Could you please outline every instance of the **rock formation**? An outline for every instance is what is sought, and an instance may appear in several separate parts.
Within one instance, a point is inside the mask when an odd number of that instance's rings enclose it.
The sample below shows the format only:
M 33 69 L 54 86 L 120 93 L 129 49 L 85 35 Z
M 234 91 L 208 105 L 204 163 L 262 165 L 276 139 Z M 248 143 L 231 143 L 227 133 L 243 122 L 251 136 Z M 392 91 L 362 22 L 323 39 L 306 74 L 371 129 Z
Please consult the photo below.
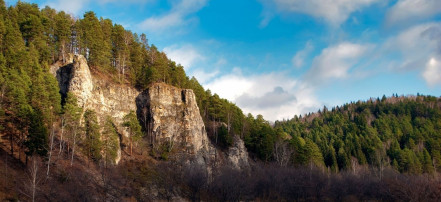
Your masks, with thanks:
M 245 169 L 249 168 L 248 155 L 248 153 L 245 147 L 243 140 L 238 137 L 239 136 L 234 136 L 234 138 L 233 145 L 229 148 L 228 149 L 227 153 L 226 153 L 228 161 L 228 165 L 230 165 L 234 168 L 239 169 Z
M 177 154 L 182 154 L 189 156 L 199 164 L 203 165 L 207 165 L 216 161 L 217 166 L 225 162 L 236 168 L 242 168 L 248 166 L 248 155 L 241 139 L 236 137 L 234 145 L 225 153 L 216 150 L 209 140 L 206 131 L 193 91 L 188 89 L 182 89 L 162 83 L 154 83 L 147 89 L 141 92 L 127 85 L 122 85 L 107 81 L 109 79 L 103 79 L 98 76 L 92 76 L 86 59 L 80 55 L 69 55 L 66 63 L 58 62 L 51 67 L 51 71 L 59 82 L 60 92 L 64 98 L 68 92 L 72 92 L 78 99 L 78 105 L 84 108 L 82 110 L 90 109 L 95 111 L 100 122 L 104 121 L 107 115 L 111 117 L 120 135 L 120 141 L 124 144 L 124 137 L 128 136 L 127 131 L 121 126 L 123 122 L 123 117 L 131 111 L 136 111 L 140 123 L 147 132 L 148 141 L 154 145 L 158 145 L 167 144 Z M 120 160 L 121 156 L 119 153 L 116 163 Z
M 136 101 L 138 108 L 137 114 L 139 119 L 148 133 L 150 140 L 153 144 L 160 145 L 166 143 L 170 145 L 175 152 L 188 154 L 196 158 L 198 163 L 206 164 L 210 159 L 214 159 L 215 152 L 213 147 L 209 142 L 203 121 L 199 113 L 199 109 L 197 105 L 195 96 L 192 90 L 186 89 L 181 89 L 161 83 L 154 83 L 137 97 Z
M 140 91 L 126 85 L 119 85 L 114 83 L 108 82 L 104 79 L 97 78 L 92 76 L 86 59 L 81 55 L 76 55 L 70 54 L 67 58 L 67 62 L 64 64 L 59 62 L 51 66 L 51 73 L 55 75 L 59 83 L 60 91 L 62 98 L 66 96 L 67 92 L 71 92 L 77 97 L 79 106 L 83 108 L 84 111 L 88 109 L 94 110 L 97 115 L 98 121 L 105 121 L 107 116 L 111 117 L 120 135 L 120 141 L 123 141 L 123 136 L 128 137 L 128 132 L 122 126 L 124 116 L 131 111 L 136 111 L 136 105 L 135 100 Z M 119 150 L 117 159 L 114 160 L 118 163 L 121 157 L 121 150 Z

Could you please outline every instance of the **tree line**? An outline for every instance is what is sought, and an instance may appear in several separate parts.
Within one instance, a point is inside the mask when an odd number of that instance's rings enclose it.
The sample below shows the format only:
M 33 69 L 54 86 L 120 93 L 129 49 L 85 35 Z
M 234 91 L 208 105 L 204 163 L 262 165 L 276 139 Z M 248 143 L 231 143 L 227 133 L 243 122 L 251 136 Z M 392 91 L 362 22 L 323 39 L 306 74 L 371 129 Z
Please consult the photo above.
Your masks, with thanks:
M 389 167 L 401 172 L 417 174 L 438 172 L 441 167 L 440 145 L 441 139 L 441 99 L 436 97 L 419 95 L 415 96 L 402 96 L 394 95 L 390 98 L 384 97 L 362 102 L 360 101 L 333 108 L 330 110 L 325 107 L 319 112 L 297 117 L 290 120 L 277 121 L 274 128 L 288 134 L 291 138 L 284 140 L 291 151 L 291 159 L 293 164 L 304 164 L 312 161 L 316 164 L 324 166 L 333 171 L 356 169 L 360 165 L 373 166 L 382 169 Z M 313 151 L 314 155 L 309 158 L 303 157 L 305 151 Z
M 439 171 L 441 165 L 440 144 L 439 134 L 441 129 L 439 99 L 428 96 L 417 96 L 413 98 L 394 97 L 347 104 L 330 110 L 325 108 L 317 113 L 296 117 L 290 120 L 277 121 L 273 126 L 260 115 L 246 115 L 233 103 L 202 87 L 196 78 L 188 78 L 183 67 L 168 58 L 166 54 L 149 42 L 146 35 L 133 33 L 108 19 L 98 18 L 94 12 L 86 12 L 82 19 L 77 19 L 62 11 L 58 12 L 49 7 L 41 9 L 35 4 L 19 2 L 14 6 L 6 7 L 4 1 L 0 0 L 0 117 L 2 137 L 10 142 L 10 154 L 29 155 L 38 154 L 46 156 L 53 146 L 52 139 L 56 128 L 71 127 L 69 133 L 84 126 L 67 126 L 82 116 L 65 114 L 74 106 L 62 105 L 56 79 L 49 72 L 49 65 L 60 60 L 66 60 L 67 53 L 82 54 L 86 57 L 93 73 L 101 72 L 109 76 L 113 81 L 128 84 L 140 90 L 147 88 L 152 82 L 162 82 L 182 88 L 192 89 L 195 94 L 199 108 L 210 138 L 214 144 L 223 149 L 233 144 L 234 134 L 241 137 L 252 156 L 265 162 L 274 161 L 281 165 L 306 165 L 311 163 L 329 168 L 333 172 L 353 168 L 357 165 L 371 165 L 379 167 L 392 167 L 402 172 L 418 173 Z M 69 141 L 68 150 L 74 152 L 77 139 L 61 135 L 61 140 Z M 99 159 L 93 148 L 95 143 L 90 143 L 87 154 L 90 158 Z M 86 133 L 95 134 L 97 129 L 85 129 Z M 137 138 L 145 132 L 133 132 Z M 86 118 L 93 118 L 93 114 L 85 113 Z M 132 148 L 134 138 L 129 140 Z M 91 134 L 89 141 L 95 141 Z M 110 134 L 114 132 L 104 131 Z
M 154 45 L 149 43 L 146 35 L 133 33 L 122 26 L 114 23 L 109 19 L 98 18 L 94 12 L 86 12 L 82 19 L 77 19 L 62 11 L 58 12 L 49 7 L 41 9 L 37 5 L 18 1 L 15 6 L 5 7 L 5 2 L 1 0 L 0 29 L 0 42 L 2 46 L 0 60 L 1 73 L 0 78 L 2 110 L 0 114 L 0 119 L 5 127 L 3 130 L 12 142 L 16 142 L 22 150 L 26 150 L 24 141 L 28 139 L 32 116 L 43 117 L 42 128 L 41 134 L 42 142 L 48 142 L 48 132 L 63 114 L 57 82 L 55 78 L 49 74 L 49 65 L 61 60 L 65 61 L 68 53 L 81 54 L 85 56 L 93 73 L 101 72 L 106 74 L 115 82 L 126 83 L 140 90 L 147 88 L 152 82 L 163 82 L 177 87 L 193 89 L 205 124 L 213 142 L 221 147 L 227 147 L 232 144 L 233 135 L 247 136 L 259 132 L 249 127 L 254 124 L 263 124 L 269 126 L 266 122 L 254 123 L 254 118 L 246 117 L 236 105 L 203 88 L 195 78 L 188 78 L 182 66 L 169 59 L 165 53 L 161 51 Z M 254 145 L 254 148 L 259 149 L 261 145 Z

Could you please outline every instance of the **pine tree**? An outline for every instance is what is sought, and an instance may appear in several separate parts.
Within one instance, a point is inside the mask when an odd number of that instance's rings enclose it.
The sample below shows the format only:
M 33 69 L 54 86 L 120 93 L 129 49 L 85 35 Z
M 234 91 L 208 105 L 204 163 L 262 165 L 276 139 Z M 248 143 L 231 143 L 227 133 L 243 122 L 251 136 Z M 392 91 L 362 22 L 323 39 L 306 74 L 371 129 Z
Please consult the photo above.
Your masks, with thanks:
M 55 28 L 54 32 L 55 38 L 55 42 L 56 50 L 58 50 L 59 55 L 60 56 L 64 64 L 66 61 L 66 55 L 69 51 L 70 39 L 69 39 L 71 35 L 71 28 L 73 24 L 72 20 L 70 15 L 67 14 L 63 11 L 61 11 L 56 14 L 54 21 L 55 19 Z
M 27 148 L 26 155 L 29 156 L 36 154 L 40 156 L 46 156 L 48 151 L 47 152 L 48 144 L 48 131 L 43 122 L 41 118 L 40 118 L 42 114 L 37 108 L 30 116 L 30 121 L 29 134 L 24 144 Z
M 133 142 L 136 142 L 144 135 L 141 130 L 141 127 L 137 118 L 136 114 L 132 111 L 130 111 L 130 113 L 124 116 L 124 119 L 123 126 L 127 128 L 129 132 L 130 148 L 130 155 L 132 155 Z
M 130 58 L 131 68 L 130 66 L 130 71 L 128 73 L 129 80 L 132 85 L 133 86 L 138 87 L 141 82 L 142 84 L 143 76 L 142 78 L 143 73 L 142 71 L 144 63 L 144 55 L 145 49 L 143 49 L 139 41 L 138 35 L 135 32 L 133 39 L 129 45 Z
M 68 148 L 69 151 L 69 146 L 70 144 L 72 148 L 71 159 L 71 165 L 73 164 L 74 156 L 77 143 L 82 130 L 80 123 L 82 108 L 78 107 L 77 100 L 75 96 L 75 95 L 70 92 L 67 95 L 63 109 L 64 114 L 63 114 L 65 122 L 67 129 L 69 129 L 68 138 L 69 141 Z
M 84 114 L 85 135 L 84 146 L 86 155 L 91 159 L 95 161 L 99 161 L 102 157 L 101 152 L 102 143 L 100 139 L 101 135 L 99 131 L 100 130 L 97 118 L 95 112 L 91 110 L 87 110 Z
M 433 173 L 434 171 L 432 159 L 429 153 L 425 147 L 423 150 L 423 155 L 422 168 L 424 172 L 429 173 Z
M 338 172 L 338 165 L 334 147 L 331 145 L 328 150 L 325 159 L 325 165 L 328 167 L 330 167 L 332 172 Z
M 126 60 L 128 56 L 128 47 L 126 41 L 126 32 L 123 26 L 119 25 L 116 24 L 113 28 L 112 32 L 113 50 L 113 54 L 114 66 L 118 71 L 120 79 L 121 79 L 121 74 L 125 75 L 124 74 L 123 72 L 125 71 Z
M 119 146 L 118 135 L 114 124 L 110 116 L 109 115 L 106 119 L 103 130 L 102 143 L 102 147 L 104 158 L 106 168 L 108 163 L 112 164 L 116 162 L 115 161 L 118 155 Z
M 306 139 L 305 146 L 305 152 L 308 159 L 308 163 L 312 163 L 317 166 L 320 166 L 324 164 L 324 160 L 319 148 L 312 140 L 308 139 Z
M 0 0 L 0 48 L 1 46 L 0 50 L 1 54 L 4 50 L 4 45 L 3 43 L 4 35 L 6 32 L 6 27 L 5 23 L 4 16 L 6 13 L 6 9 L 5 9 L 3 0 Z
M 340 170 L 343 170 L 349 168 L 350 162 L 345 151 L 343 147 L 340 147 L 337 154 L 337 159 L 338 165 Z
M 92 67 L 99 67 L 105 69 L 110 66 L 110 62 L 109 58 L 110 50 L 107 49 L 111 47 L 106 46 L 103 32 L 101 26 L 100 22 L 96 16 L 94 12 L 89 11 L 84 14 L 84 18 L 79 21 L 80 41 L 80 53 L 86 56 L 89 62 Z

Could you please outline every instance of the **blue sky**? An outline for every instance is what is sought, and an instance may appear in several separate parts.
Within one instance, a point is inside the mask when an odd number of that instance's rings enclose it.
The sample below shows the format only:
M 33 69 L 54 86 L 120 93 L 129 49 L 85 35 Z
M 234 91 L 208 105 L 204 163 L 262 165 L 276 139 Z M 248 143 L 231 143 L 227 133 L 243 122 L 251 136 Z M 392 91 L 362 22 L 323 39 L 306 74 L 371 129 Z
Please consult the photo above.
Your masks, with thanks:
M 85 11 L 93 10 L 100 16 L 111 19 L 136 33 L 146 33 L 150 43 L 154 44 L 171 58 L 184 66 L 188 74 L 197 78 L 206 88 L 235 103 L 247 113 L 262 114 L 268 120 L 288 118 L 317 110 L 325 105 L 329 107 L 355 101 L 395 94 L 404 95 L 420 93 L 441 96 L 441 0 L 435 0 L 128 0 L 124 1 L 108 0 L 28 0 L 43 7 L 48 5 L 59 10 L 64 10 L 77 17 L 81 17 Z M 17 1 L 6 0 L 7 4 L 12 5 Z

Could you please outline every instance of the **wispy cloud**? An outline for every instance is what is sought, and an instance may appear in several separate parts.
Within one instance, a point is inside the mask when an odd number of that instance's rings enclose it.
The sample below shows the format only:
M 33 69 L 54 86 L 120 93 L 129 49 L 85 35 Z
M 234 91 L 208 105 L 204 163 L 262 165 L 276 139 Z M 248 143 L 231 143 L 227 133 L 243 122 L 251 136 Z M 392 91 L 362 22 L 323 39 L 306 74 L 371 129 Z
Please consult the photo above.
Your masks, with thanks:
M 297 99 L 295 95 L 286 91 L 281 87 L 280 86 L 276 86 L 273 90 L 274 91 L 270 91 L 259 97 L 256 97 L 247 93 L 245 93 L 240 96 L 236 99 L 237 104 L 242 105 L 249 107 L 253 107 L 261 109 L 273 108 L 275 106 L 282 106 L 288 103 L 297 101 Z
M 441 51 L 441 23 L 429 23 L 425 24 L 417 25 L 403 31 L 396 36 L 392 37 L 386 41 L 383 48 L 385 53 L 390 52 L 399 54 L 398 60 L 395 61 L 395 65 L 391 67 L 391 70 L 400 72 L 407 71 L 420 71 L 422 76 L 428 85 L 432 86 L 437 84 L 441 84 L 439 81 L 441 77 L 440 65 Z
M 292 63 L 295 68 L 299 68 L 303 67 L 305 61 L 307 56 L 314 50 L 314 46 L 313 46 L 311 41 L 308 41 L 303 49 L 299 51 L 294 55 L 292 59 Z
M 314 58 L 311 67 L 304 77 L 305 81 L 313 85 L 321 85 L 331 80 L 336 79 L 343 79 L 348 77 L 348 73 L 350 69 L 354 67 L 363 57 L 365 57 L 368 51 L 372 49 L 372 45 L 349 43 L 351 42 L 342 42 L 342 43 L 332 46 L 326 48 L 322 50 L 321 54 Z
M 437 59 L 432 57 L 427 64 L 422 74 L 423 77 L 426 81 L 429 86 L 434 86 L 437 84 L 441 84 L 441 61 L 437 60 Z
M 267 25 L 272 15 L 270 11 L 282 13 L 300 13 L 312 16 L 318 19 L 324 20 L 327 23 L 334 27 L 337 27 L 347 20 L 352 13 L 356 11 L 360 10 L 375 3 L 382 1 L 380 0 L 329 0 L 325 2 L 322 0 L 259 0 L 263 3 L 264 7 L 263 19 L 260 25 L 262 27 Z
M 204 84 L 208 81 L 209 81 L 217 76 L 220 72 L 219 70 L 206 71 L 202 69 L 196 69 L 190 72 L 189 71 L 189 75 L 191 75 L 195 77 L 198 81 L 199 83 Z
M 397 25 L 408 24 L 421 20 L 429 18 L 441 13 L 441 1 L 437 0 L 399 0 L 393 7 L 389 9 L 386 19 L 386 24 L 389 26 Z
M 115 0 L 93 0 L 95 1 L 87 0 L 74 0 L 76 1 L 70 0 L 49 0 L 45 2 L 41 5 L 46 5 L 60 11 L 64 11 L 71 14 L 75 16 L 79 16 L 83 13 L 82 12 L 86 11 L 85 9 L 89 8 L 91 4 L 96 3 L 102 5 L 104 5 L 110 3 L 116 3 L 119 1 Z M 148 3 L 153 1 L 155 0 L 125 0 L 124 3 L 127 4 L 143 4 Z
M 207 0 L 180 0 L 178 1 L 172 1 L 172 8 L 167 12 L 162 15 L 157 16 L 153 16 L 146 19 L 139 24 L 139 28 L 142 30 L 145 30 L 153 32 L 161 32 L 173 28 L 177 27 L 186 26 L 193 22 L 197 21 L 197 18 L 191 15 L 203 8 L 207 4 Z
M 69 0 L 54 0 L 52 1 L 48 1 L 43 5 L 47 5 L 55 9 L 60 11 L 64 11 L 76 16 L 80 15 L 80 11 L 81 13 L 85 7 L 90 3 L 90 0 L 79 0 L 75 1 Z
M 319 109 L 321 105 L 317 100 L 314 95 L 313 89 L 302 83 L 298 80 L 292 78 L 284 72 L 275 72 L 264 74 L 243 74 L 240 68 L 235 68 L 233 73 L 221 76 L 205 84 L 205 86 L 213 92 L 235 103 L 242 108 L 245 113 L 252 112 L 254 115 L 261 114 L 267 119 L 272 121 L 285 118 L 291 118 L 295 115 L 302 114 Z
M 191 45 L 185 45 L 181 46 L 175 45 L 170 46 L 166 47 L 162 50 L 167 54 L 167 56 L 177 63 L 182 65 L 186 70 L 190 69 L 194 64 L 199 62 L 205 59 L 195 47 Z

